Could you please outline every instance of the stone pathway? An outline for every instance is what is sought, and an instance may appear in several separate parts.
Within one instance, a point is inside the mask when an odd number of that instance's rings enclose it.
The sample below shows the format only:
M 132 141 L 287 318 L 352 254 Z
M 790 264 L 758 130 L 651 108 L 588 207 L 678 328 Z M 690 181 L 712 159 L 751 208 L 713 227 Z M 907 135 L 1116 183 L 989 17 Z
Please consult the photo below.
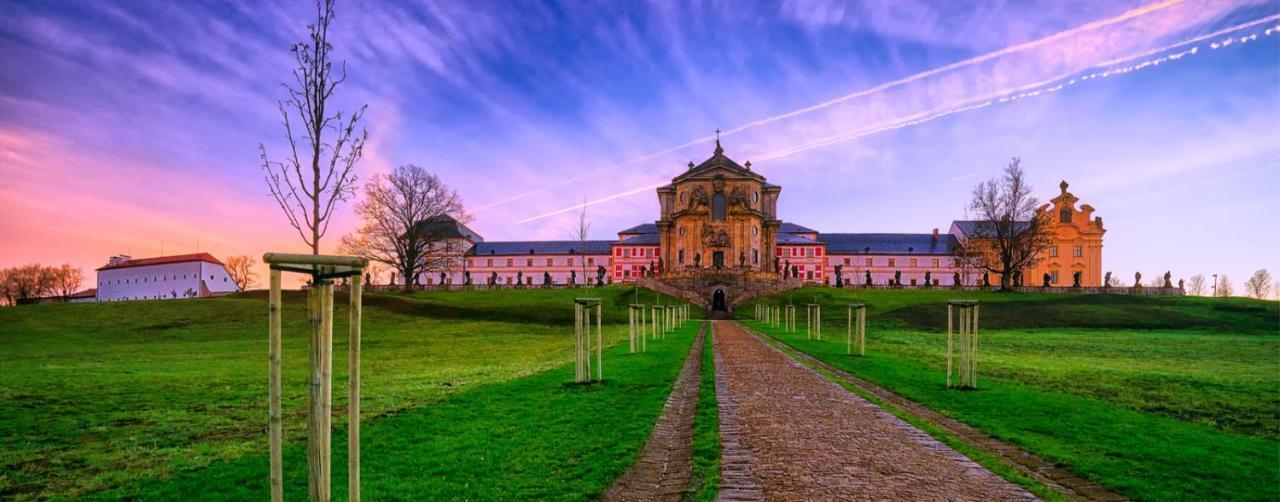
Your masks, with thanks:
M 701 366 L 703 341 L 707 327 L 704 322 L 689 354 L 639 459 L 624 475 L 617 479 L 602 498 L 607 501 L 642 501 L 659 500 L 678 501 L 682 499 L 691 479 L 692 465 L 692 441 L 696 407 L 701 383 Z
M 722 445 L 722 473 L 721 500 L 830 500 L 834 499 L 917 500 L 1030 500 L 1036 498 L 896 417 L 830 381 L 749 334 L 734 321 L 718 321 L 713 329 Z

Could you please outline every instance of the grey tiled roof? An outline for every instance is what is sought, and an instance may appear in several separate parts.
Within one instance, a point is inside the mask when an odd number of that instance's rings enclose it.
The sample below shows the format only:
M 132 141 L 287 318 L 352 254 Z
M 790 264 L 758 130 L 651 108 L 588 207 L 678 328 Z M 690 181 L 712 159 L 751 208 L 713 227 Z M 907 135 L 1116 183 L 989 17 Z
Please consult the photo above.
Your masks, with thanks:
M 646 223 L 644 224 L 640 224 L 617 233 L 621 234 L 658 234 L 658 228 L 656 224 L 652 223 Z
M 953 222 L 953 225 L 957 227 L 966 237 L 995 237 L 997 234 L 996 222 L 990 221 L 974 221 L 958 220 Z M 1013 227 L 1014 232 L 1019 233 L 1030 227 L 1030 221 L 1015 221 Z
M 826 243 L 829 254 L 852 254 L 869 252 L 873 254 L 953 254 L 958 244 L 956 238 L 950 234 L 940 234 L 935 241 L 932 233 L 920 234 L 844 233 L 830 233 L 820 235 L 822 241 Z
M 413 231 L 422 232 L 441 238 L 463 238 L 476 242 L 483 241 L 483 237 L 449 215 L 438 215 L 415 223 L 412 229 Z
M 607 240 L 591 240 L 585 241 L 568 240 L 564 241 L 516 241 L 494 242 L 478 242 L 469 253 L 473 255 L 532 255 L 561 254 L 581 254 L 604 255 L 610 254 L 613 241 Z
M 800 225 L 789 222 L 783 222 L 779 228 L 779 233 L 818 233 L 817 231 Z
M 660 235 L 656 233 L 645 233 L 643 234 L 638 234 L 626 237 L 620 241 L 617 241 L 618 244 L 629 245 L 659 245 L 661 241 Z
M 820 244 L 820 241 L 815 241 L 815 240 L 787 233 L 781 232 L 777 234 L 775 241 L 778 244 L 796 245 L 815 244 Z

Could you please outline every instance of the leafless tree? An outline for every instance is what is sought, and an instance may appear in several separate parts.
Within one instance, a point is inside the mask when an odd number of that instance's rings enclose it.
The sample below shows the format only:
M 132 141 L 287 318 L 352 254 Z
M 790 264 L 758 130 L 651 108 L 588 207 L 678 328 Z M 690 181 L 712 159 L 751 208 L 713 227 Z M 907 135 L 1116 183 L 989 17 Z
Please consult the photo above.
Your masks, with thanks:
M 256 281 L 257 273 L 254 268 L 257 266 L 257 261 L 254 257 L 247 255 L 236 255 L 228 257 L 225 264 L 229 275 L 239 290 L 246 291 L 254 285 Z
M 1272 279 L 1271 275 L 1267 269 L 1259 269 L 1245 282 L 1245 289 L 1247 294 L 1258 299 L 1265 299 L 1269 294 L 1272 288 Z
M 1041 261 L 1043 253 L 1052 242 L 1050 217 L 1047 213 L 1038 209 L 1038 201 L 1032 194 L 1033 188 L 1027 183 L 1019 158 L 1013 158 L 1006 168 L 1003 176 L 981 183 L 974 188 L 970 208 L 977 217 L 976 235 L 969 236 L 963 245 L 967 248 L 961 255 L 976 268 L 999 275 L 1001 289 L 1008 289 L 1014 272 L 1029 270 Z
M 0 305 L 6 305 L 11 306 L 16 304 L 16 292 L 11 279 L 13 268 L 0 269 Z
M 336 88 L 346 79 L 345 62 L 339 64 L 339 74 L 335 75 L 331 55 L 333 47 L 328 38 L 330 26 L 334 18 L 334 0 L 316 0 L 316 23 L 308 25 L 309 40 L 296 43 L 291 48 L 297 65 L 293 70 L 293 83 L 283 83 L 289 97 L 277 104 L 289 149 L 282 160 L 270 160 L 264 144 L 260 144 L 260 157 L 269 191 L 291 224 L 314 253 L 319 255 L 321 239 L 327 231 L 332 213 L 337 204 L 354 194 L 356 180 L 355 167 L 362 154 L 368 132 L 360 125 L 366 106 L 347 116 L 341 111 L 331 111 L 328 106 Z M 295 113 L 301 123 L 297 127 L 291 120 Z
M 1233 286 L 1228 277 L 1224 274 L 1219 276 L 1217 288 L 1215 292 L 1215 296 L 1226 297 L 1232 296 L 1234 292 Z
M 431 270 L 448 270 L 461 255 L 462 250 L 450 248 L 452 238 L 456 238 L 456 227 L 465 220 L 463 205 L 459 196 L 436 176 L 415 165 L 402 165 L 388 175 L 378 174 L 363 187 L 363 200 L 357 203 L 356 209 L 361 218 L 361 225 L 355 233 L 343 237 L 340 249 L 388 265 L 397 271 L 408 288 L 416 281 L 419 273 Z
M 587 218 L 587 199 L 585 195 L 584 197 L 577 226 L 575 230 L 575 238 L 579 243 L 578 250 L 579 254 L 585 251 L 585 243 L 589 235 L 589 231 L 591 225 Z M 587 266 L 585 256 L 580 256 L 580 267 L 583 273 L 579 274 L 584 283 L 589 285 L 590 281 L 587 275 Z
M 1197 274 L 1188 279 L 1187 286 L 1187 293 L 1194 296 L 1202 296 L 1206 285 L 1206 280 L 1203 274 Z
M 78 291 L 84 280 L 84 276 L 81 268 L 73 266 L 69 264 L 64 264 L 56 268 L 50 267 L 49 271 L 51 283 L 51 291 L 65 300 Z
M 54 277 L 56 269 L 51 267 L 47 267 L 37 264 L 30 264 L 24 266 L 16 267 L 8 270 L 9 285 L 14 303 L 19 304 L 30 303 L 39 298 L 46 295 L 54 290 Z

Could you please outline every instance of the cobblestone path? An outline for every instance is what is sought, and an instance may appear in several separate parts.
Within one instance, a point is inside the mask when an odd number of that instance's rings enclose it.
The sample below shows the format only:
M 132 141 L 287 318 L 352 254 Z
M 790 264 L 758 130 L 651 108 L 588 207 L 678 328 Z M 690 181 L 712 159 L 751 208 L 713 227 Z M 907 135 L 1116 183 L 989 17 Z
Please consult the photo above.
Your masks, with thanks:
M 654 500 L 681 501 L 691 479 L 692 459 L 692 439 L 696 408 L 701 381 L 701 368 L 703 339 L 708 326 L 704 323 L 684 364 L 671 393 L 639 459 L 626 473 L 615 481 L 602 499 L 609 501 L 649 501 Z
M 721 500 L 1027 500 L 1036 498 L 896 417 L 834 383 L 745 332 L 736 322 L 719 320 L 713 329 L 722 444 Z

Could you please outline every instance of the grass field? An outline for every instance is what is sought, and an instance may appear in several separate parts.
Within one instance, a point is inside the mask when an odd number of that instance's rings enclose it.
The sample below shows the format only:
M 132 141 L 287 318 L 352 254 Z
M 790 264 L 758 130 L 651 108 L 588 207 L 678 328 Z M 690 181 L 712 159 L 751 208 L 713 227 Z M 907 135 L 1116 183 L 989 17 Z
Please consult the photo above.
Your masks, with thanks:
M 806 340 L 802 305 L 799 309 L 799 334 L 750 323 L 793 347 L 1052 460 L 1077 473 L 1136 499 L 1222 499 L 1275 500 L 1280 497 L 1280 320 L 1278 304 L 1240 299 L 1162 298 L 981 293 L 965 295 L 982 301 L 979 390 L 962 392 L 945 389 L 945 301 L 958 295 L 949 291 L 909 291 L 809 289 L 760 300 L 764 303 L 824 304 L 824 341 Z M 868 304 L 867 358 L 845 355 L 846 304 L 861 301 Z M 738 308 L 740 318 L 755 311 L 748 305 Z
M 0 491 L 0 498 L 61 497 L 82 495 L 237 462 L 251 462 L 265 453 L 266 381 L 266 297 L 259 293 L 211 300 L 135 302 L 76 305 L 40 305 L 0 310 Z M 368 432 L 380 422 L 423 411 L 422 407 L 480 389 L 538 378 L 552 378 L 572 359 L 572 297 L 585 295 L 582 290 L 441 293 L 367 296 L 365 301 L 362 409 Z M 304 435 L 306 340 L 303 295 L 287 293 L 283 344 L 285 429 L 287 442 L 297 443 Z M 345 430 L 346 361 L 345 306 L 337 305 L 334 359 L 335 430 Z M 584 293 L 605 298 L 607 323 L 623 320 L 634 291 L 623 288 L 601 288 Z M 604 329 L 611 343 L 625 338 L 625 325 L 612 324 Z M 678 370 L 680 357 L 672 356 L 671 371 Z M 335 467 L 345 457 L 335 449 Z M 618 413 L 641 413 L 637 409 L 621 408 Z M 366 447 L 375 439 L 366 431 Z M 652 304 L 653 293 L 641 300 Z

